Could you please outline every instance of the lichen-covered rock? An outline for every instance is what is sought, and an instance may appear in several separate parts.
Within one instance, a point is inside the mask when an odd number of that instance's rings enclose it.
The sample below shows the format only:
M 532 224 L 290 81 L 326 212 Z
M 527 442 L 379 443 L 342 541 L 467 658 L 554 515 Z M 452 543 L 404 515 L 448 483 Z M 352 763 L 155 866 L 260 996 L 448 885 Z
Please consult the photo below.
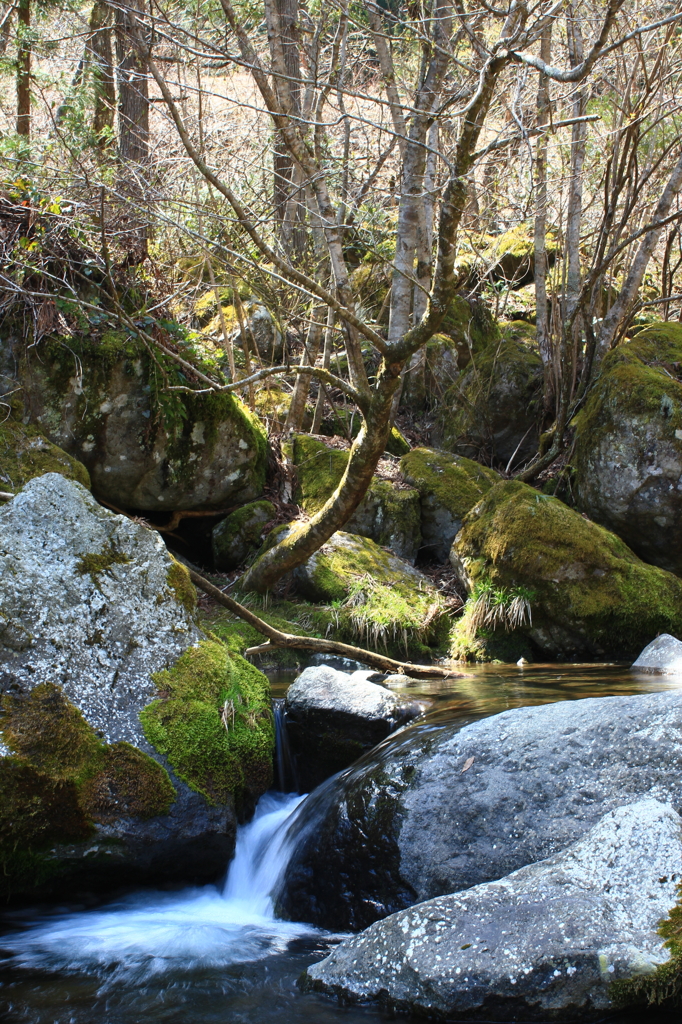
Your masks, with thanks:
M 360 670 L 349 674 L 324 665 L 307 667 L 287 690 L 284 707 L 286 728 L 290 749 L 295 761 L 301 791 L 309 792 L 330 776 L 347 767 L 396 729 L 423 713 L 427 705 L 398 696 L 372 680 L 376 673 Z
M 682 395 L 682 325 L 666 323 L 647 328 L 606 356 L 602 368 L 583 409 L 575 419 L 576 443 L 573 463 L 575 474 L 573 486 L 579 508 L 599 522 L 618 533 L 633 550 L 645 560 L 677 574 L 682 574 Z
M 543 388 L 543 364 L 537 349 L 516 333 L 504 335 L 502 340 L 488 345 L 460 375 L 448 392 L 439 413 L 435 436 L 440 447 L 471 458 L 491 460 L 505 467 L 513 457 L 517 465 L 537 449 Z
M 186 570 L 168 554 L 158 534 L 99 506 L 83 486 L 55 473 L 32 479 L 0 512 L 0 820 L 11 823 L 0 829 L 0 878 L 6 892 L 25 890 L 68 876 L 97 885 L 112 885 L 127 880 L 210 877 L 222 869 L 233 848 L 237 808 L 248 808 L 269 783 L 273 738 L 267 679 L 216 641 L 205 639 L 193 620 L 196 593 Z
M 356 766 L 307 804 L 298 845 L 288 865 L 281 906 L 289 916 L 339 930 L 363 928 L 381 918 L 419 902 L 501 878 L 518 869 L 566 850 L 611 810 L 648 797 L 679 808 L 682 797 L 682 693 L 674 691 L 639 696 L 595 698 L 514 709 L 464 726 L 460 723 L 419 725 L 385 742 L 374 757 Z
M 15 415 L 11 415 L 0 424 L 0 490 L 9 493 L 17 493 L 30 479 L 52 472 L 59 473 L 67 478 L 76 480 L 84 486 L 90 489 L 90 479 L 87 469 L 82 464 L 42 436 L 34 427 L 17 422 Z
M 394 1008 L 454 1019 L 498 1019 L 504 1007 L 504 1019 L 543 1020 L 589 1020 L 613 1010 L 612 984 L 634 976 L 649 975 L 669 957 L 656 927 L 675 902 L 682 860 L 682 821 L 671 805 L 645 799 L 610 812 L 574 845 L 558 855 L 520 869 L 502 879 L 427 901 L 375 924 L 360 935 L 343 941 L 326 959 L 307 969 L 306 987 L 339 995 L 345 1001 L 381 1001 Z
M 633 670 L 654 674 L 675 675 L 682 675 L 682 641 L 668 634 L 661 634 L 654 639 L 641 653 L 634 662 L 632 666 Z
M 250 297 L 242 305 L 242 316 L 247 337 L 247 343 L 253 360 L 253 343 L 255 343 L 259 357 L 264 361 L 273 365 L 281 363 L 283 353 L 283 337 L 268 309 L 256 298 Z M 233 343 L 243 348 L 242 330 L 237 309 L 234 305 L 222 306 L 222 316 L 219 312 L 206 327 L 206 333 L 218 339 L 223 338 L 223 323 Z
M 71 337 L 68 347 L 53 338 L 42 341 L 40 358 L 22 358 L 18 371 L 24 394 L 27 417 L 48 439 L 87 466 L 95 494 L 113 505 L 151 511 L 193 508 L 218 508 L 257 498 L 262 491 L 267 460 L 266 439 L 262 424 L 238 399 L 229 394 L 207 393 L 197 395 L 169 391 L 158 363 L 162 365 L 170 384 L 187 384 L 176 365 L 159 353 L 154 358 L 134 339 L 112 329 L 99 337 L 88 335 Z M 192 351 L 190 359 L 201 353 Z
M 229 571 L 241 565 L 251 553 L 257 550 L 262 544 L 264 527 L 275 518 L 275 508 L 270 501 L 261 501 L 248 504 L 232 513 L 214 527 L 212 534 L 212 548 L 215 567 L 221 571 Z
M 422 547 L 443 563 L 447 561 L 452 544 L 465 516 L 500 478 L 498 473 L 471 460 L 442 451 L 426 448 L 415 448 L 401 459 L 400 468 L 405 481 L 417 490 L 420 495 Z
M 466 653 L 467 643 L 507 631 L 529 638 L 544 655 L 570 660 L 614 658 L 631 659 L 660 632 L 682 633 L 682 582 L 676 576 L 642 562 L 620 538 L 584 517 L 555 498 L 540 493 L 518 481 L 506 481 L 496 485 L 470 513 L 452 545 L 451 561 L 471 594 L 465 614 L 455 629 L 455 655 Z
M 345 527 L 346 532 L 369 538 L 382 547 L 387 547 L 401 558 L 414 562 L 421 543 L 419 492 L 399 481 L 375 476 L 363 500 Z M 329 447 L 317 438 L 305 434 L 297 436 L 284 447 L 296 469 L 297 485 L 294 498 L 311 516 L 322 507 L 337 487 L 345 470 L 349 456 L 348 451 Z

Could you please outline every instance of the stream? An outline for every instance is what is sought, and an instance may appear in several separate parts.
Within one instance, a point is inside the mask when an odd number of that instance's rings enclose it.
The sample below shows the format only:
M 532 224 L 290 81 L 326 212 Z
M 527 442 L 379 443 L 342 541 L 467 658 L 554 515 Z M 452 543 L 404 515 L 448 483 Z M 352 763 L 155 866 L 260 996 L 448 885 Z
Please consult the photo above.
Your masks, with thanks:
M 235 854 L 222 883 L 199 888 L 128 893 L 116 901 L 93 906 L 27 907 L 6 912 L 0 920 L 0 1020 L 13 1024 L 159 1024 L 369 1024 L 384 1019 L 379 1010 L 341 1006 L 320 996 L 300 994 L 295 982 L 305 968 L 322 957 L 340 938 L 307 925 L 274 918 L 273 901 L 306 814 L 306 797 L 294 793 L 270 792 L 262 796 L 253 819 L 239 829 Z M 410 729 L 431 728 L 454 720 L 462 723 L 514 707 L 587 697 L 653 692 L 678 687 L 671 679 L 634 674 L 620 665 L 552 665 L 538 666 L 467 666 L 465 678 L 413 683 L 400 691 L 411 697 L 433 701 L 428 714 Z M 617 1024 L 679 1021 L 679 1015 L 660 1015 L 641 1010 L 635 1015 L 608 1018 Z M 273 698 L 281 698 L 296 673 L 280 673 L 272 678 Z M 278 750 L 278 777 L 286 779 L 291 773 L 281 741 Z M 335 791 L 333 785 L 317 791 L 317 799 Z

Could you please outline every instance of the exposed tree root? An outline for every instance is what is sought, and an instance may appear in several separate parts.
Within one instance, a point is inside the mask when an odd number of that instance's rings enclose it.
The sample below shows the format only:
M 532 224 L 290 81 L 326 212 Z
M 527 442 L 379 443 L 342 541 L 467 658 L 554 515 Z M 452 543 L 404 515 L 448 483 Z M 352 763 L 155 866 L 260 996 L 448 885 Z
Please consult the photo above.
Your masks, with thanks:
M 188 567 L 191 579 L 196 586 L 268 638 L 268 643 L 246 650 L 246 654 L 261 653 L 280 647 L 310 650 L 344 657 L 362 662 L 379 671 L 404 674 L 416 678 L 454 678 L 462 674 L 440 666 L 419 665 L 395 660 L 359 647 L 325 639 L 295 635 L 282 632 L 261 619 L 251 611 L 216 587 L 195 571 Z

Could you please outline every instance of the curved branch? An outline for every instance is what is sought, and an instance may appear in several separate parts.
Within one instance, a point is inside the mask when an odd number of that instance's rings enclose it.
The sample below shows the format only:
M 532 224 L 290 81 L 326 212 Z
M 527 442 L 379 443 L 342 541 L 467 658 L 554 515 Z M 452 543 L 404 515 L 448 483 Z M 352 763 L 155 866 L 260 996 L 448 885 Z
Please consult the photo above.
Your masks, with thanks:
M 340 642 L 319 638 L 296 635 L 282 632 L 260 618 L 256 614 L 216 587 L 194 570 L 188 567 L 190 578 L 196 586 L 268 638 L 269 643 L 250 649 L 245 653 L 260 653 L 280 647 L 316 651 L 320 653 L 333 654 L 362 662 L 381 671 L 405 674 L 417 678 L 447 678 L 458 677 L 462 675 L 440 666 L 419 665 L 407 662 L 401 662 L 370 651 Z

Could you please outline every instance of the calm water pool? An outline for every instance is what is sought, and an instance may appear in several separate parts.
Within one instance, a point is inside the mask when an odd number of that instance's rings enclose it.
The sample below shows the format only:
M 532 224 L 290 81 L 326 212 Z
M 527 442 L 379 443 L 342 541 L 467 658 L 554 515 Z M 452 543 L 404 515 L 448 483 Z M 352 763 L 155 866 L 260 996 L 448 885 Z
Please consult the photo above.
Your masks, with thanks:
M 289 816 L 296 814 L 295 799 L 278 795 L 259 806 L 259 819 L 240 831 L 240 844 L 226 883 L 191 890 L 130 893 L 107 905 L 16 908 L 0 917 L 0 1018 L 12 1024 L 276 1024 L 366 1024 L 387 1019 L 376 1009 L 342 1007 L 324 997 L 300 994 L 295 982 L 307 965 L 323 957 L 337 938 L 301 925 L 273 920 L 267 895 L 285 852 Z M 521 706 L 592 697 L 672 690 L 681 684 L 658 677 L 636 675 L 620 665 L 535 665 L 521 669 L 514 666 L 476 666 L 464 668 L 465 678 L 412 683 L 401 689 L 407 696 L 432 701 L 426 723 L 470 719 Z M 679 1014 L 639 1013 L 608 1018 L 617 1024 L 646 1021 L 679 1024 Z M 273 677 L 273 696 L 282 696 L 296 673 Z

